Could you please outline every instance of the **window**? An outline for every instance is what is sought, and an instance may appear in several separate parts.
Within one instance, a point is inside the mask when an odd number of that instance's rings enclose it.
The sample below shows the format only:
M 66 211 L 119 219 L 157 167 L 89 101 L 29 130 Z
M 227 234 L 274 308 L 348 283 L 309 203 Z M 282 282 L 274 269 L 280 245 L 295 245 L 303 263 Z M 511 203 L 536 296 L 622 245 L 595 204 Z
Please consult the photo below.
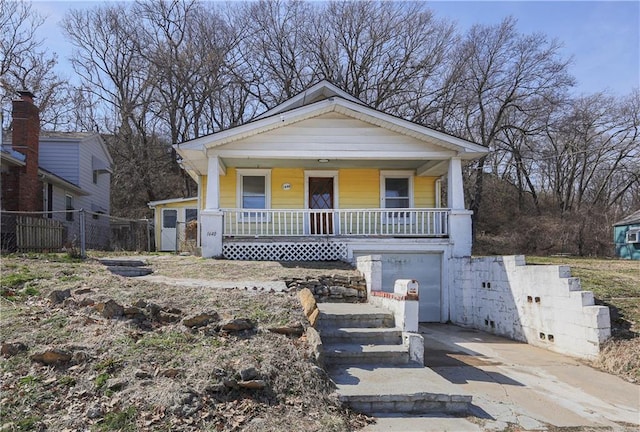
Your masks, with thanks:
M 185 222 L 187 223 L 193 221 L 197 221 L 197 209 L 190 208 L 186 208 L 188 209 L 185 209 Z
M 74 214 L 73 210 L 75 210 L 73 206 L 73 197 L 70 195 L 66 195 L 65 198 L 65 203 L 67 212 L 66 213 L 66 220 L 69 221 L 73 221 L 74 219 Z
M 630 229 L 626 234 L 626 242 L 630 244 L 639 243 L 640 243 L 640 229 Z
M 381 208 L 392 209 L 413 208 L 413 172 L 409 171 L 382 171 L 380 180 L 381 196 Z M 385 219 L 389 222 L 395 222 L 403 220 L 409 215 L 405 212 L 397 211 L 386 212 Z
M 409 178 L 385 178 L 385 208 L 410 208 L 409 182 Z
M 164 209 L 163 212 L 163 228 L 171 228 L 175 229 L 177 224 L 177 210 L 169 209 Z
M 270 209 L 270 170 L 262 169 L 238 169 L 237 180 L 237 206 L 244 209 Z M 258 219 L 261 221 L 267 221 L 268 213 L 254 212 L 243 212 L 242 218 Z
M 43 198 L 44 199 L 43 208 L 45 212 L 45 218 L 53 218 L 53 184 L 49 183 L 44 183 Z
M 242 208 L 251 209 L 266 209 L 266 178 L 263 176 L 242 176 Z

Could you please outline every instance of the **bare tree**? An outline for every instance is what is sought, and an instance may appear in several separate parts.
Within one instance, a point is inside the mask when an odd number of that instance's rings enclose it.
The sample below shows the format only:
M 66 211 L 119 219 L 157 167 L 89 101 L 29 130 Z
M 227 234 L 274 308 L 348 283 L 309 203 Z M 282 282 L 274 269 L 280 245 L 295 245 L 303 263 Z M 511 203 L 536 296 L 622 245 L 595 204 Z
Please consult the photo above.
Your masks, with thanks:
M 43 40 L 36 37 L 36 32 L 46 19 L 33 10 L 31 3 L 8 0 L 0 0 L 0 59 L 0 85 L 2 89 L 1 96 L 3 111 L 19 90 L 29 90 L 36 95 L 39 108 L 41 112 L 40 117 L 43 128 L 54 130 L 66 128 L 68 121 L 70 87 L 67 85 L 67 80 L 59 76 L 54 70 L 58 62 L 56 55 L 48 52 L 42 48 Z
M 513 111 L 519 111 L 526 115 L 535 115 L 535 104 L 529 103 L 534 100 L 559 100 L 574 81 L 568 73 L 568 61 L 561 58 L 559 54 L 560 44 L 556 41 L 550 41 L 542 34 L 523 35 L 516 31 L 516 20 L 507 17 L 500 25 L 488 26 L 476 25 L 469 30 L 455 56 L 460 60 L 454 67 L 461 71 L 461 88 L 454 94 L 460 100 L 455 111 L 450 112 L 452 128 L 463 126 L 457 133 L 490 149 L 495 148 L 498 136 L 507 130 L 519 127 L 508 122 Z M 483 184 L 487 157 L 483 157 L 474 166 L 474 181 L 471 192 L 471 207 L 476 223 L 482 210 Z

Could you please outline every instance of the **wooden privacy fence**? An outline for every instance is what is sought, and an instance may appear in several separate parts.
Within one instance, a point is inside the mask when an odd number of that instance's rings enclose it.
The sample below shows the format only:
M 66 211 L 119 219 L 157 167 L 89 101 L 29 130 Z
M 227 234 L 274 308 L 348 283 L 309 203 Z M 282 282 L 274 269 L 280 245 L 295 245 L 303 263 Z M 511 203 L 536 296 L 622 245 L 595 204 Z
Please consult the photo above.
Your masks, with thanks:
M 50 219 L 19 215 L 16 220 L 16 242 L 17 250 L 21 252 L 32 251 L 41 251 L 45 250 L 56 251 L 62 249 L 64 236 L 65 227 L 61 222 Z

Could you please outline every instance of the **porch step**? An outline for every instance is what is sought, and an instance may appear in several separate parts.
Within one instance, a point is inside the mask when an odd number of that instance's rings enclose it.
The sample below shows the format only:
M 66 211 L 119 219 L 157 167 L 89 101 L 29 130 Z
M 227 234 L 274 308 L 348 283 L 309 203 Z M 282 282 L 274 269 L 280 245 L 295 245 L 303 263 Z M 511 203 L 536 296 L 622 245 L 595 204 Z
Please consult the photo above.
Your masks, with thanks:
M 337 303 L 319 303 L 320 315 L 319 314 L 318 328 L 321 332 L 326 329 L 347 328 L 391 328 L 395 327 L 393 314 L 371 305 L 365 304 Z
M 372 414 L 377 413 L 402 413 L 421 414 L 436 413 L 459 414 L 468 412 L 471 404 L 472 396 L 468 395 L 442 394 L 423 392 L 418 393 L 373 395 L 339 395 L 339 400 L 350 407 L 354 411 Z
M 402 331 L 397 328 L 325 328 L 321 333 L 322 343 L 329 344 L 336 344 L 353 343 L 367 345 L 379 343 L 388 345 L 397 344 L 402 344 Z
M 404 365 L 408 363 L 410 358 L 407 348 L 403 345 L 362 345 L 350 343 L 352 344 L 332 344 L 324 345 L 324 358 L 326 363 L 333 365 L 342 365 L 346 364 L 353 365 L 360 365 L 364 364 L 371 365 Z

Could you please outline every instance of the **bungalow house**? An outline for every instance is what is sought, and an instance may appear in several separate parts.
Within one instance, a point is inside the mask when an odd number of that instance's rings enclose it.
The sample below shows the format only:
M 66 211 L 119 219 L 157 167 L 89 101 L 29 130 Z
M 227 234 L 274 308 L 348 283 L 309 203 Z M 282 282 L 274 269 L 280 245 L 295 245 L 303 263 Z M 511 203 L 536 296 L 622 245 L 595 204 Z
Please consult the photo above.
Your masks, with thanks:
M 353 262 L 361 255 L 381 254 L 383 262 L 383 286 L 391 288 L 395 279 L 406 277 L 420 280 L 420 321 L 447 321 L 447 312 L 439 305 L 446 304 L 451 258 L 471 255 L 471 212 L 464 208 L 462 163 L 488 153 L 486 147 L 375 110 L 328 82 L 322 81 L 243 125 L 175 145 L 183 167 L 198 184 L 200 243 L 202 256 L 249 260 L 343 260 Z M 446 181 L 446 199 L 442 191 Z
M 21 91 L 21 98 L 13 102 L 11 132 L 3 134 L 0 155 L 2 178 L 2 186 L 0 194 L 0 206 L 4 213 L 13 211 L 30 212 L 49 220 L 58 221 L 65 227 L 68 237 L 76 236 L 79 231 L 79 222 L 76 210 L 83 209 L 87 212 L 87 226 L 91 227 L 87 241 L 88 247 L 104 247 L 109 240 L 109 221 L 107 217 L 110 212 L 110 178 L 112 159 L 101 136 L 97 133 L 71 132 L 46 132 L 40 130 L 39 110 L 33 103 L 33 94 Z M 70 242 L 72 238 L 66 238 L 63 242 Z
M 625 259 L 640 260 L 640 209 L 614 224 L 614 233 L 615 253 L 617 257 Z

